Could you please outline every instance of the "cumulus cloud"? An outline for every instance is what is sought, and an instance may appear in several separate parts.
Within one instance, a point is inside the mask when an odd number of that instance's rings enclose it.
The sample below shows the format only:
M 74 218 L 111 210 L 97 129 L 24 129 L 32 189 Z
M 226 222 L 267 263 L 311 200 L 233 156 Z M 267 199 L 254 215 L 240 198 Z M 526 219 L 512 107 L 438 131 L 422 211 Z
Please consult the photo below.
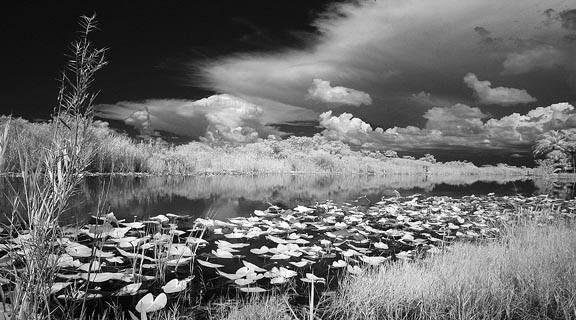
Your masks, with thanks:
M 193 61 L 191 84 L 244 97 L 256 97 L 307 108 L 321 112 L 325 107 L 311 99 L 307 99 L 305 93 L 314 79 L 326 79 L 343 83 L 348 87 L 370 93 L 374 105 L 400 117 L 403 123 L 414 117 L 413 107 L 423 106 L 411 94 L 422 91 L 431 92 L 452 102 L 462 101 L 470 95 L 461 84 L 461 75 L 482 70 L 483 74 L 494 82 L 498 81 L 505 61 L 510 73 L 505 80 L 512 85 L 521 79 L 523 88 L 535 96 L 542 97 L 553 96 L 563 101 L 565 96 L 574 96 L 566 85 L 567 77 L 561 73 L 547 73 L 544 86 L 541 78 L 522 78 L 509 76 L 534 69 L 543 60 L 531 51 L 543 47 L 566 56 L 574 52 L 575 43 L 565 43 L 565 37 L 572 34 L 570 17 L 556 19 L 543 26 L 544 12 L 549 9 L 562 13 L 571 7 L 568 0 L 541 1 L 537 0 L 470 0 L 466 1 L 444 0 L 431 1 L 427 0 L 361 0 L 357 1 L 340 1 L 330 6 L 311 23 L 317 31 L 306 36 L 304 49 L 280 48 L 272 52 L 243 52 L 206 61 Z M 517 91 L 484 88 L 490 95 L 487 101 L 508 104 L 533 100 Z M 358 115 L 367 114 L 369 110 L 358 110 Z M 487 41 L 499 45 L 486 45 Z M 524 63 L 521 56 L 528 57 Z M 509 97 L 512 92 L 517 96 Z
M 446 108 L 432 108 L 423 116 L 428 120 L 424 128 L 419 128 L 414 126 L 400 127 L 395 127 L 384 130 L 380 128 L 373 129 L 371 125 L 348 113 L 344 113 L 338 116 L 333 116 L 331 111 L 320 114 L 320 126 L 324 128 L 322 135 L 329 139 L 342 141 L 353 145 L 383 149 L 407 150 L 432 148 L 437 149 L 446 149 L 457 147 L 497 149 L 507 149 L 515 147 L 529 148 L 540 134 L 552 129 L 559 129 L 576 127 L 576 114 L 574 106 L 568 103 L 559 103 L 544 107 L 539 107 L 530 111 L 524 115 L 516 113 L 497 119 L 482 120 L 489 117 L 476 107 L 459 104 Z
M 540 47 L 529 49 L 516 53 L 509 53 L 503 63 L 503 74 L 514 74 L 512 75 L 525 74 L 537 70 L 557 68 L 559 67 L 566 66 L 568 57 L 567 57 L 565 52 L 557 48 L 549 46 Z
M 154 130 L 151 125 L 150 116 L 148 108 L 146 106 L 140 110 L 138 110 L 129 115 L 124 121 L 126 124 L 130 125 L 138 130 L 141 136 L 151 136 L 155 134 Z
M 279 136 L 285 134 L 269 125 L 281 119 L 276 118 L 277 114 L 266 116 L 264 111 L 260 106 L 230 95 L 222 94 L 198 100 L 148 100 L 140 102 L 120 102 L 113 105 L 103 105 L 97 106 L 97 115 L 105 119 L 120 120 L 142 131 L 160 130 L 194 138 L 201 138 L 211 140 L 223 140 L 237 142 L 254 142 L 262 138 L 267 138 L 270 134 Z M 300 120 L 299 116 L 296 111 L 293 120 Z
M 474 73 L 468 73 L 464 78 L 464 82 L 473 90 L 478 99 L 480 104 L 495 104 L 505 106 L 509 106 L 519 104 L 524 104 L 537 101 L 537 99 L 531 96 L 526 90 L 513 88 L 500 87 L 492 88 L 490 81 L 480 81 Z
M 372 100 L 369 94 L 361 91 L 340 86 L 332 87 L 329 81 L 327 81 L 320 79 L 313 79 L 312 85 L 308 90 L 308 96 L 311 100 L 318 101 L 323 103 L 339 105 L 349 105 L 353 106 L 368 105 L 372 104 Z

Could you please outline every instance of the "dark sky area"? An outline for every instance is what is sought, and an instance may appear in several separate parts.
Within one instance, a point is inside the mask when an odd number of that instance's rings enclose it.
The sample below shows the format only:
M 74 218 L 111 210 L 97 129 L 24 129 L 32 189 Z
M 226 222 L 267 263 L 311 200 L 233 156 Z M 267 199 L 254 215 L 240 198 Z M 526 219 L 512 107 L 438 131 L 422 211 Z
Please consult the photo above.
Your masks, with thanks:
M 450 0 L 385 0 L 335 1 L 323 0 L 221 1 L 99 1 L 17 2 L 2 4 L 0 24 L 3 68 L 2 84 L 3 100 L 0 113 L 35 119 L 48 119 L 56 101 L 59 75 L 65 64 L 68 43 L 74 39 L 80 16 L 96 13 L 100 29 L 90 37 L 96 46 L 108 48 L 108 65 L 96 75 L 94 87 L 100 91 L 97 102 L 100 117 L 114 123 L 127 122 L 141 129 L 144 121 L 150 118 L 151 129 L 195 139 L 218 139 L 247 143 L 274 135 L 322 133 L 327 138 L 346 142 L 356 147 L 392 149 L 405 154 L 433 153 L 443 160 L 470 160 L 479 164 L 501 162 L 531 164 L 530 147 L 540 134 L 548 130 L 576 127 L 576 3 L 572 0 L 473 0 L 457 2 Z

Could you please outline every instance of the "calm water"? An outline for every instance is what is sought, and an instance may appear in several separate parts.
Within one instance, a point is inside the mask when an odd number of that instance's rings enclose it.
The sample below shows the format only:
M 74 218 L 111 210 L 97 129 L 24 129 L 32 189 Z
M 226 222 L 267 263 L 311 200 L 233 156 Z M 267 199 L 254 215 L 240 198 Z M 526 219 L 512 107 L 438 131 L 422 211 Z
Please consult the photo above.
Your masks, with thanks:
M 403 195 L 418 193 L 433 196 L 445 195 L 455 197 L 474 194 L 483 195 L 493 192 L 497 195 L 512 195 L 553 194 L 562 197 L 572 197 L 572 187 L 564 185 L 557 188 L 543 181 L 521 180 L 479 181 L 471 177 L 444 177 L 432 179 L 424 176 L 379 176 L 271 175 L 258 177 L 244 176 L 156 177 L 90 177 L 82 184 L 78 193 L 74 198 L 66 219 L 82 221 L 97 212 L 98 202 L 101 197 L 106 212 L 113 211 L 118 218 L 132 219 L 136 217 L 142 219 L 159 214 L 169 213 L 191 215 L 197 217 L 209 216 L 219 219 L 238 216 L 248 216 L 256 209 L 264 209 L 273 204 L 290 208 L 300 205 L 313 205 L 317 202 L 332 200 L 336 203 L 352 202 L 362 196 L 376 203 L 383 197 L 392 197 L 395 189 Z M 0 204 L 0 208 L 4 214 L 10 213 L 8 203 L 4 198 Z M 8 194 L 10 189 L 5 179 L 0 181 L 0 187 Z M 364 199 L 359 203 L 367 203 Z

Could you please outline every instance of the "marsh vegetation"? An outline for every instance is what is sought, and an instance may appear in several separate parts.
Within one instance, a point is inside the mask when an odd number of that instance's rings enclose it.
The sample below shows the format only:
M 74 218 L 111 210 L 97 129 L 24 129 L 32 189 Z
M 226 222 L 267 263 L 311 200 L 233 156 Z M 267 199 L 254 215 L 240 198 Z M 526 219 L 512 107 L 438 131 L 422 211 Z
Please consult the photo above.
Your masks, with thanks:
M 103 192 L 89 221 L 64 226 L 61 219 L 71 209 L 71 200 L 88 173 L 140 173 L 164 175 L 213 174 L 330 173 L 376 176 L 474 177 L 478 179 L 493 176 L 503 179 L 539 173 L 533 170 L 502 165 L 479 168 L 467 162 L 437 163 L 431 155 L 418 160 L 398 158 L 393 152 L 353 151 L 347 145 L 317 136 L 309 138 L 270 139 L 248 145 L 213 145 L 197 142 L 176 146 L 158 140 L 136 141 L 116 133 L 94 119 L 93 95 L 89 89 L 95 73 L 106 64 L 104 50 L 93 47 L 87 37 L 95 28 L 95 17 L 82 17 L 80 38 L 73 45 L 69 64 L 63 74 L 59 99 L 51 122 L 33 124 L 21 119 L 2 118 L 0 134 L 0 170 L 18 174 L 21 189 L 9 182 L 4 194 L 10 201 L 6 222 L 0 229 L 0 319 L 145 319 L 149 318 L 168 319 L 359 319 L 400 318 L 404 319 L 465 318 L 576 318 L 576 289 L 573 221 L 576 202 L 540 196 L 498 196 L 432 197 L 396 194 L 373 201 L 337 205 L 330 201 L 286 207 L 274 205 L 242 217 L 216 219 L 214 210 L 201 217 L 164 213 L 131 221 L 118 217 L 105 206 L 107 196 Z

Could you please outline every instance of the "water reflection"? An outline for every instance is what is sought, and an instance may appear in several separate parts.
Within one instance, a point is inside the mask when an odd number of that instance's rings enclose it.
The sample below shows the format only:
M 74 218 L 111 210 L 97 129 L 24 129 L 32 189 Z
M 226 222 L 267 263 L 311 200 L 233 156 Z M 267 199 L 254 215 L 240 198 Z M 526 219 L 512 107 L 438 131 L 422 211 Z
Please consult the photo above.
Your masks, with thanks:
M 258 176 L 202 176 L 184 177 L 180 176 L 146 177 L 90 177 L 82 184 L 78 193 L 74 199 L 67 218 L 81 221 L 97 211 L 97 205 L 100 198 L 107 199 L 101 202 L 107 211 L 111 210 L 119 217 L 130 219 L 136 216 L 140 219 L 162 213 L 185 214 L 195 216 L 203 216 L 210 215 L 218 219 L 237 216 L 248 216 L 256 209 L 266 209 L 270 203 L 288 207 L 294 207 L 299 204 L 310 205 L 319 201 L 332 200 L 336 202 L 348 202 L 363 196 L 373 202 L 379 201 L 382 196 L 392 196 L 395 189 L 403 195 L 418 193 L 429 195 L 447 195 L 455 197 L 473 194 L 480 195 L 494 192 L 498 195 L 530 195 L 538 192 L 539 186 L 529 180 L 514 180 L 510 178 L 503 178 L 498 181 L 467 176 L 428 177 L 424 176 L 364 176 L 328 175 L 280 175 Z M 3 212 L 9 213 L 7 203 L 3 199 L 2 206 Z M 8 190 L 6 180 L 0 180 L 3 190 Z

